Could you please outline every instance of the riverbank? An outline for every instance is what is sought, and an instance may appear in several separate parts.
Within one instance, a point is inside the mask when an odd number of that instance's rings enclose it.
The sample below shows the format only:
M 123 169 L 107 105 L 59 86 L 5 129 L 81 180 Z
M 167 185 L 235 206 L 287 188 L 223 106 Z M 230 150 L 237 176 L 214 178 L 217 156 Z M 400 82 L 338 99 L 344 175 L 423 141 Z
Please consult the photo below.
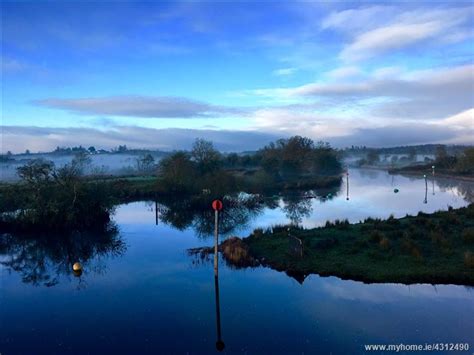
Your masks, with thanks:
M 426 175 L 430 177 L 441 178 L 447 178 L 465 181 L 474 181 L 474 175 L 466 173 L 462 174 L 450 169 L 435 168 L 435 174 L 433 175 L 432 165 L 421 165 L 409 166 L 401 168 L 394 168 L 388 169 L 389 174 L 397 174 L 411 176 L 421 176 Z
M 331 223 L 327 223 L 325 227 L 307 230 L 293 227 L 276 227 L 265 230 L 257 229 L 248 237 L 243 239 L 233 238 L 222 243 L 220 249 L 228 263 L 237 267 L 265 266 L 284 272 L 302 282 L 308 274 L 317 274 L 374 283 L 384 283 L 389 282 L 409 284 L 420 283 L 474 285 L 474 203 L 467 207 L 429 214 L 420 213 L 416 216 L 409 216 L 399 219 L 391 218 L 383 220 L 369 218 L 359 224 L 350 224 L 346 221 Z

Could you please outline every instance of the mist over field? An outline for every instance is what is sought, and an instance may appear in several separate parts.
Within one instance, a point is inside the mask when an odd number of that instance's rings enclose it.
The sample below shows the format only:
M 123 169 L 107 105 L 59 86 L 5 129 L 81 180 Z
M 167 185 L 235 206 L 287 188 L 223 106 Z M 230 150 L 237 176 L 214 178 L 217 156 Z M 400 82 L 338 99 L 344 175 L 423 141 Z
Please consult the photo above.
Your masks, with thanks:
M 124 153 L 120 154 L 103 154 L 89 155 L 91 162 L 85 166 L 84 175 L 125 175 L 137 173 L 137 160 L 143 155 L 139 153 L 131 154 Z M 52 161 L 58 168 L 70 163 L 75 156 L 74 154 L 62 155 L 48 153 L 40 154 L 28 155 L 22 154 L 13 156 L 13 160 L 6 162 L 0 163 L 0 180 L 5 182 L 18 181 L 17 168 L 34 159 L 44 159 Z M 150 152 L 157 164 L 163 155 L 159 153 Z

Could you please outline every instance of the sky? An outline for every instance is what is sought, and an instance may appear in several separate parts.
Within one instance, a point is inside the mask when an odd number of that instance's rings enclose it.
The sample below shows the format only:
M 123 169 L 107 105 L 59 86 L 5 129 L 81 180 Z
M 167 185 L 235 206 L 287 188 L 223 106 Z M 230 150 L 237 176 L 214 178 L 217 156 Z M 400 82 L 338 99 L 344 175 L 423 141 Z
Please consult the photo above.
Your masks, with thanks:
M 91 1 L 1 1 L 2 61 L 1 152 L 46 151 L 59 147 L 80 145 L 108 149 L 124 144 L 131 148 L 188 149 L 196 137 L 212 140 L 219 149 L 230 151 L 254 150 L 276 139 L 298 135 L 329 142 L 336 147 L 363 145 L 375 147 L 433 143 L 474 144 L 474 6 L 472 2 L 440 1 L 315 2 L 260 1 L 168 2 Z

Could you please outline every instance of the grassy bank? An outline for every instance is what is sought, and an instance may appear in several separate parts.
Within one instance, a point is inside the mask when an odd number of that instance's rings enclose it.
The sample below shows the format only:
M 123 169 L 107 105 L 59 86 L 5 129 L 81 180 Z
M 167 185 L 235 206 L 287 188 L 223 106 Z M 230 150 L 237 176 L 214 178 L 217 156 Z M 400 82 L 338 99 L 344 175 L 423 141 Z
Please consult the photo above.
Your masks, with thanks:
M 425 164 L 421 165 L 408 166 L 401 168 L 396 168 L 388 169 L 389 174 L 412 175 L 421 176 L 426 175 L 432 178 L 432 164 Z M 449 178 L 467 181 L 474 181 L 474 174 L 470 172 L 460 172 L 454 169 L 440 168 L 436 168 L 434 177 L 438 177 Z
M 253 266 L 261 264 L 285 272 L 301 281 L 309 274 L 316 274 L 370 282 L 425 283 L 474 285 L 474 203 L 469 207 L 430 214 L 420 213 L 416 216 L 409 216 L 400 219 L 390 218 L 386 220 L 368 219 L 361 223 L 351 225 L 347 221 L 328 223 L 325 227 L 307 230 L 296 228 L 279 227 L 267 230 L 256 230 L 249 237 L 239 240 L 233 239 L 222 244 L 221 248 L 227 261 L 237 266 Z

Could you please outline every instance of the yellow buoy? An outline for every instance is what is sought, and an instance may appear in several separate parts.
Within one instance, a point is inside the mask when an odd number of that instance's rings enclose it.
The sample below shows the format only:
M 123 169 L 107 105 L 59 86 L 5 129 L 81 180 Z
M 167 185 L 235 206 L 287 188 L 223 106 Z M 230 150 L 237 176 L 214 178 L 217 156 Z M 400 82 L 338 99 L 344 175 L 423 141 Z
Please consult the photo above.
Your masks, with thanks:
M 82 271 L 82 266 L 79 262 L 75 262 L 77 263 L 74 263 L 72 268 L 73 270 L 74 275 L 76 276 L 80 276 L 81 275 L 83 270 Z

